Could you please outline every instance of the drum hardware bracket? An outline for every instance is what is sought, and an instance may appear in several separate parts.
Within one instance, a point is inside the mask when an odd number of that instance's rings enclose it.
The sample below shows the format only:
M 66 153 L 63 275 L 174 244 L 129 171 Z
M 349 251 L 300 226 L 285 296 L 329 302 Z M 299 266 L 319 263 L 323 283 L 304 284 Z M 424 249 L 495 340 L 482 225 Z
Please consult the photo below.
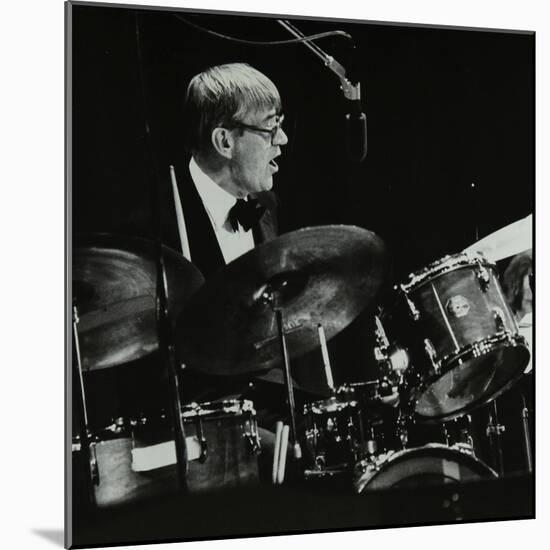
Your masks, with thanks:
M 243 435 L 247 442 L 248 443 L 251 454 L 259 454 L 261 451 L 261 445 L 258 433 L 252 430 L 247 430 Z
M 476 273 L 482 292 L 486 292 L 489 286 L 490 282 L 490 278 L 489 273 L 485 267 L 481 264 L 481 259 L 476 258 L 477 268 Z
M 493 313 L 497 330 L 500 332 L 504 332 L 505 330 L 505 322 L 503 312 L 500 308 L 496 307 L 494 308 L 493 309 Z
M 410 299 L 408 294 L 405 288 L 405 285 L 400 285 L 400 289 L 404 296 L 408 306 L 410 315 L 415 322 L 419 320 L 420 318 L 420 313 L 416 307 L 413 301 Z
M 526 400 L 523 394 L 521 396 L 523 404 L 523 407 L 521 412 L 523 432 L 524 438 L 525 454 L 528 472 L 532 473 L 533 470 L 531 444 L 530 430 L 529 421 L 529 410 L 527 406 Z
M 486 435 L 490 437 L 493 436 L 499 436 L 505 432 L 507 428 L 503 425 L 498 423 L 493 423 L 492 419 L 486 428 Z
M 439 375 L 441 368 L 440 364 L 436 360 L 436 352 L 434 346 L 429 338 L 424 338 L 424 348 L 436 375 Z
M 461 442 L 459 442 L 454 444 L 449 446 L 449 447 L 458 451 L 465 454 L 475 457 L 475 452 L 472 444 Z
M 370 455 L 374 455 L 376 454 L 378 450 L 376 441 L 372 439 L 368 439 L 366 443 L 366 452 Z
M 400 414 L 397 420 L 397 425 L 396 432 L 403 449 L 405 449 L 408 445 L 408 431 L 407 424 L 408 418 L 405 416 Z
M 96 442 L 89 442 L 89 448 L 90 456 L 89 461 L 91 476 L 92 484 L 95 486 L 99 486 L 100 482 L 100 475 L 96 451 Z
M 201 419 L 199 415 L 197 415 L 196 426 L 197 434 L 197 439 L 199 440 L 200 448 L 200 455 L 198 461 L 202 464 L 207 460 L 208 456 L 208 446 L 206 438 L 204 436 L 203 428 Z
M 494 466 L 500 476 L 504 474 L 504 468 L 502 452 L 502 445 L 501 441 L 502 435 L 505 431 L 505 426 L 499 423 L 498 416 L 498 412 L 496 400 L 493 400 L 489 411 L 489 419 L 486 430 L 486 434 L 489 439 Z

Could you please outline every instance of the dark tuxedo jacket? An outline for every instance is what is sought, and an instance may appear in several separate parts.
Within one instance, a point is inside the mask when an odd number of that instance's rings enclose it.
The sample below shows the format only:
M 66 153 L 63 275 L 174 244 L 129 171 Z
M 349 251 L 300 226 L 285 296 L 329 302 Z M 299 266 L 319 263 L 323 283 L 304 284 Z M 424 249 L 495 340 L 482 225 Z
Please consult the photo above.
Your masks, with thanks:
M 174 165 L 180 198 L 184 215 L 192 261 L 201 272 L 206 281 L 226 264 L 209 217 L 189 172 L 188 161 Z M 201 401 L 225 398 L 231 394 L 241 394 L 248 385 L 249 380 L 242 377 L 225 377 L 222 382 L 217 377 L 190 371 L 185 377 L 182 389 L 184 401 L 195 400 Z M 274 239 L 277 235 L 278 226 L 276 217 L 278 201 L 275 193 L 269 191 L 254 196 L 266 209 L 259 221 L 252 229 L 255 245 Z M 168 174 L 163 200 L 163 242 L 178 252 L 182 252 L 179 236 L 171 182 Z
M 188 164 L 180 164 L 175 169 L 179 193 L 185 220 L 192 262 L 196 265 L 207 281 L 216 271 L 226 265 L 209 217 L 189 172 Z M 254 196 L 266 209 L 259 221 L 252 229 L 255 245 L 274 239 L 277 235 L 278 228 L 276 219 L 277 205 L 277 197 L 273 192 L 269 191 Z M 164 238 L 165 243 L 176 250 L 181 251 L 173 198 L 171 197 L 162 215 L 165 221 Z M 171 183 L 168 182 L 167 188 L 171 190 Z

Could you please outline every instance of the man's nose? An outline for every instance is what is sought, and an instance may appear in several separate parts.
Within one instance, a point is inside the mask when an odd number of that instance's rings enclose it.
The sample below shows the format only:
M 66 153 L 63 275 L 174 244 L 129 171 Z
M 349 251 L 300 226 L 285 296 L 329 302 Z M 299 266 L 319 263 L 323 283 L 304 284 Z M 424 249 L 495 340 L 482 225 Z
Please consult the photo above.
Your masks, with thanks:
M 279 146 L 286 145 L 288 142 L 288 137 L 283 129 L 284 128 L 279 128 L 279 129 L 275 137 L 274 144 L 275 145 Z

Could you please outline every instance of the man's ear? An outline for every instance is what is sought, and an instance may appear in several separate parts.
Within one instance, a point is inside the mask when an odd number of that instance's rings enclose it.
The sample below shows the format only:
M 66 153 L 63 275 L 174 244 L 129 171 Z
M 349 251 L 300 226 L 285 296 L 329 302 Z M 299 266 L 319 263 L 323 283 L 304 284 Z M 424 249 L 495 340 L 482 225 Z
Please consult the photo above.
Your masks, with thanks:
M 212 144 L 214 148 L 219 154 L 228 159 L 232 158 L 234 146 L 234 140 L 233 136 L 229 130 L 221 127 L 216 127 L 212 132 L 211 138 Z

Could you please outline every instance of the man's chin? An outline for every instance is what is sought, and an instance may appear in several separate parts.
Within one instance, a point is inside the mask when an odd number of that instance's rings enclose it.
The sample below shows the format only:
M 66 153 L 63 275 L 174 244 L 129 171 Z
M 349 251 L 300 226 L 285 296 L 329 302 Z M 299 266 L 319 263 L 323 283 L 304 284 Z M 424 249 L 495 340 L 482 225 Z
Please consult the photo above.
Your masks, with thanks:
M 273 187 L 273 179 L 274 178 L 270 177 L 264 181 L 262 187 L 262 191 L 270 191 Z
M 264 192 L 269 191 L 272 189 L 273 185 L 273 178 L 271 177 L 266 179 L 259 182 L 257 186 L 256 185 L 257 190 L 251 192 L 249 195 L 253 198 L 257 195 Z

